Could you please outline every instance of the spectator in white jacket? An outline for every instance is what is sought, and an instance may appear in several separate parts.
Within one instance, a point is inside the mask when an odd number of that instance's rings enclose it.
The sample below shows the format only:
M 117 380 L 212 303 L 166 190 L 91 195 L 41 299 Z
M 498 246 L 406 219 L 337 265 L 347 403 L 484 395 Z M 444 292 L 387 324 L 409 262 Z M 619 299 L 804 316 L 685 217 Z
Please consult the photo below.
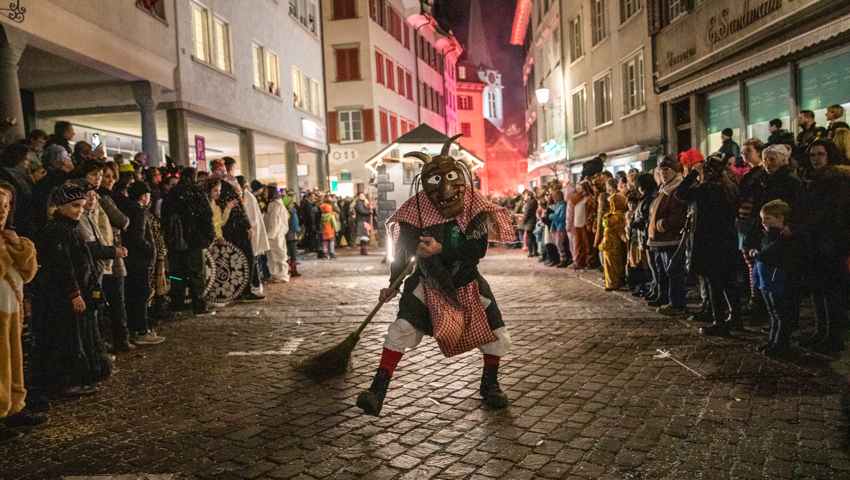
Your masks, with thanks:
M 242 190 L 246 215 L 250 223 L 253 234 L 251 239 L 254 256 L 252 268 L 251 283 L 252 294 L 259 295 L 263 293 L 261 278 L 259 270 L 259 256 L 265 254 L 269 249 L 269 243 L 265 226 L 259 204 L 256 198 L 252 193 L 248 183 L 244 176 L 239 175 L 237 179 Z
M 267 262 L 272 283 L 284 283 L 290 280 L 290 269 L 288 260 L 286 236 L 288 232 L 289 214 L 276 187 L 269 185 L 267 189 L 267 208 L 264 218 L 270 249 L 267 253 Z

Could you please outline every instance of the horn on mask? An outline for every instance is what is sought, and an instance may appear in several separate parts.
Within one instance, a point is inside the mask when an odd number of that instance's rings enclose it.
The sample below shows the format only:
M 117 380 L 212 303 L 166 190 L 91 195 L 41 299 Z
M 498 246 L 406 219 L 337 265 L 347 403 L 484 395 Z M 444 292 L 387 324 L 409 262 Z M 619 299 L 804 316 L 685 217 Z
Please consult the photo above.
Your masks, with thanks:
M 442 149 L 441 154 L 442 157 L 446 157 L 449 155 L 450 149 L 453 143 L 459 138 L 463 136 L 463 134 L 459 134 L 454 136 L 447 140 Z
M 432 162 L 432 157 L 424 152 L 417 151 L 413 151 L 407 153 L 402 156 L 408 158 L 416 158 L 420 160 L 425 164 Z

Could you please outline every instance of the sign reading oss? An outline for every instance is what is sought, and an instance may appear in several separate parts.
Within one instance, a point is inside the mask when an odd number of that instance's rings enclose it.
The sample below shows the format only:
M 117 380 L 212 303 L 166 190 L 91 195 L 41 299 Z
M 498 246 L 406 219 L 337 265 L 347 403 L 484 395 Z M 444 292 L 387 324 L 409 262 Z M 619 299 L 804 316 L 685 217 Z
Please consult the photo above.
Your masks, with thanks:
M 329 156 L 330 160 L 337 162 L 345 162 L 357 160 L 359 157 L 358 151 L 354 149 L 331 149 Z

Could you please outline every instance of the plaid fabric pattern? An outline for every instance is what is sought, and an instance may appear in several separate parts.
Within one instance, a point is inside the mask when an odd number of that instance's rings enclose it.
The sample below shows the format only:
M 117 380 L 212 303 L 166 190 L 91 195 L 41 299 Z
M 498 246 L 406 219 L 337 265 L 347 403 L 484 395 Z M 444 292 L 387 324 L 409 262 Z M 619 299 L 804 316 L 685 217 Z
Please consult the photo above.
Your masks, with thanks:
M 488 213 L 489 226 L 488 240 L 494 242 L 509 242 L 515 240 L 515 232 L 510 214 L 504 208 L 487 201 L 478 191 L 470 186 L 467 186 L 464 196 L 464 211 L 454 219 L 458 222 L 461 231 L 465 233 L 467 227 L 473 218 L 483 211 Z M 422 229 L 452 220 L 442 216 L 429 199 L 424 191 L 420 191 L 417 195 L 407 200 L 386 222 L 387 229 L 391 236 L 393 243 L 397 242 L 400 234 L 400 223 L 406 223 Z
M 498 339 L 489 326 L 484 308 L 480 298 L 478 282 L 474 281 L 457 289 L 460 309 L 453 307 L 439 292 L 424 285 L 425 298 L 433 328 L 434 338 L 444 356 L 448 358 L 469 351 Z

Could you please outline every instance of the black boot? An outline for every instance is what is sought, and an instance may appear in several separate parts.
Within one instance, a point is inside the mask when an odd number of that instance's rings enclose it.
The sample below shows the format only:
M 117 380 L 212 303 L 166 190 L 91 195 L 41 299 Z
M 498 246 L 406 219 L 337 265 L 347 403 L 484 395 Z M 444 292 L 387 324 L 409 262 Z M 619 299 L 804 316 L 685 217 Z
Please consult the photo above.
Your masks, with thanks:
M 502 391 L 498 382 L 498 367 L 484 367 L 482 377 L 480 388 L 480 393 L 483 398 L 486 405 L 498 409 L 507 407 L 509 403 L 509 399 Z
M 360 393 L 355 404 L 363 410 L 365 414 L 379 416 L 390 381 L 390 375 L 388 370 L 379 368 L 376 373 L 375 377 L 369 389 Z
M 712 324 L 706 327 L 700 328 L 700 333 L 704 335 L 726 337 L 730 336 L 729 331 L 729 327 L 726 321 L 720 320 L 722 321 L 716 321 Z

